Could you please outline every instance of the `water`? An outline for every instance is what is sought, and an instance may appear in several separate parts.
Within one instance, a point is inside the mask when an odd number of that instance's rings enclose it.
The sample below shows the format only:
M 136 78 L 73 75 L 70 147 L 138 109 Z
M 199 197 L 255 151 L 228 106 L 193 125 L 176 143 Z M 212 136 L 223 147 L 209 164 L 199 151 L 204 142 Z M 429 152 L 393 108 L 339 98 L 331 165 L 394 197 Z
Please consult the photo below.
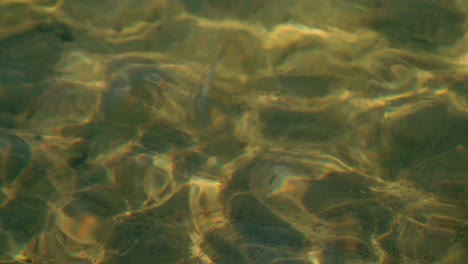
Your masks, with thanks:
M 159 263 L 254 264 L 429 263 L 468 263 L 468 150 L 468 57 L 467 24 L 468 2 L 462 0 L 440 1 L 309 0 L 281 1 L 247 0 L 234 1 L 208 0 L 32 1 L 0 1 L 0 230 L 0 263 Z

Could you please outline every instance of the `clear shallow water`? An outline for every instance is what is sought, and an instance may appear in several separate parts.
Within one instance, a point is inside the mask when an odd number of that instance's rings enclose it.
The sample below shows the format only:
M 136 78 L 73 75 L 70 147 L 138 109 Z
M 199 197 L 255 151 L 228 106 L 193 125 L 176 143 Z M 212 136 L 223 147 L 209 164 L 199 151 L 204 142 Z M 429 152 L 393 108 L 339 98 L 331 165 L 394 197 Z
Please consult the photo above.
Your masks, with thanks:
M 222 1 L 0 1 L 0 263 L 234 263 L 467 263 L 468 137 L 466 13 L 468 5 L 465 1 L 324 1 Z

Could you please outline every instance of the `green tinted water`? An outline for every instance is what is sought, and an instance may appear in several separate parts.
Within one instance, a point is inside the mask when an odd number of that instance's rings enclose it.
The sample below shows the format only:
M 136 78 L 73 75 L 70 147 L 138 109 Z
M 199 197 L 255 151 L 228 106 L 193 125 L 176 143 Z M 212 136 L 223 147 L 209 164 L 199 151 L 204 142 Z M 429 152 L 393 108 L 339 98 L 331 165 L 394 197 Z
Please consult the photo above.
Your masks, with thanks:
M 468 44 L 466 32 L 467 1 L 305 0 L 284 1 L 244 0 L 232 1 L 210 0 L 32 1 L 0 1 L 0 263 L 218 263 L 222 264 L 361 263 L 468 263 L 468 151 Z

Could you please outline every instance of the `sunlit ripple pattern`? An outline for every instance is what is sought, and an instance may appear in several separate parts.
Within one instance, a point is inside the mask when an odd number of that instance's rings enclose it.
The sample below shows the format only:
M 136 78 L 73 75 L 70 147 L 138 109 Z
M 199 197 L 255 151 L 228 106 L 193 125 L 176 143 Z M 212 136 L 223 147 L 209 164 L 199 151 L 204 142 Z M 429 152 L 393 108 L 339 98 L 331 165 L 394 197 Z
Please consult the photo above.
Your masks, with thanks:
M 330 1 L 314 0 L 278 1 L 253 0 L 223 1 L 154 0 L 84 1 L 58 0 L 0 0 L 0 263 L 162 263 L 251 264 L 420 263 L 468 263 L 468 151 L 468 67 L 467 2 L 459 0 Z

